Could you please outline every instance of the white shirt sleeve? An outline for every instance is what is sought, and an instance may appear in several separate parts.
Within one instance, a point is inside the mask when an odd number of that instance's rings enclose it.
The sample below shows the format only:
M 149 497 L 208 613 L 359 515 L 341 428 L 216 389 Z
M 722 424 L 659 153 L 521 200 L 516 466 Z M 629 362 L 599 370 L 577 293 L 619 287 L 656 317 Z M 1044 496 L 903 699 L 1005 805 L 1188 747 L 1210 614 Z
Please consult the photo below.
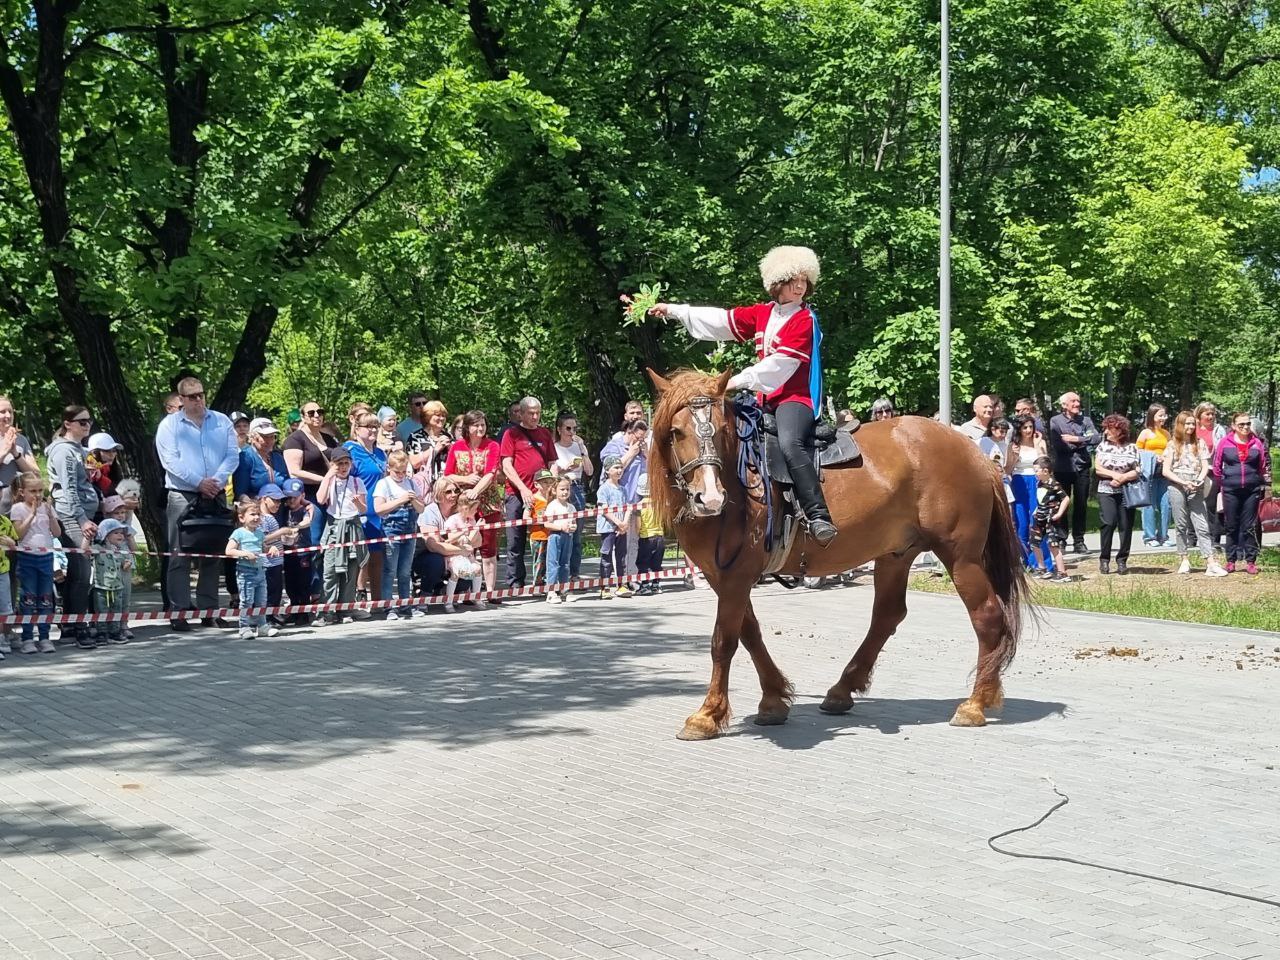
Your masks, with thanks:
M 727 386 L 728 390 L 747 389 L 768 394 L 780 388 L 796 372 L 801 362 L 797 359 L 777 354 L 773 354 L 744 369 L 729 380 Z
M 712 341 L 727 341 L 737 340 L 731 328 L 728 309 L 716 307 L 702 307 L 685 304 L 670 304 L 669 313 L 681 322 L 689 334 L 697 339 Z

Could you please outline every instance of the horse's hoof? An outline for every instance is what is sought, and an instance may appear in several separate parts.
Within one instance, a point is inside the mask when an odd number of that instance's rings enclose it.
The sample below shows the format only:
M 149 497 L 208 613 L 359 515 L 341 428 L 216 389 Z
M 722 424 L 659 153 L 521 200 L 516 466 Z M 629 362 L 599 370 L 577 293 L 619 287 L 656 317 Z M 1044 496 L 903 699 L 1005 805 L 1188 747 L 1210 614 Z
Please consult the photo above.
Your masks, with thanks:
M 836 715 L 842 715 L 847 713 L 854 707 L 854 701 L 851 697 L 845 698 L 834 696 L 829 694 L 819 705 L 819 710 L 825 714 Z
M 780 725 L 786 722 L 789 715 L 789 711 L 782 711 L 760 712 L 754 717 L 753 721 L 754 725 L 765 726 Z
M 690 718 L 677 735 L 677 739 L 684 741 L 698 741 L 714 739 L 721 735 L 721 730 L 713 723 L 703 718 Z
M 950 725 L 958 727 L 981 727 L 986 725 L 986 719 L 981 709 L 965 701 L 959 706 L 950 721 Z

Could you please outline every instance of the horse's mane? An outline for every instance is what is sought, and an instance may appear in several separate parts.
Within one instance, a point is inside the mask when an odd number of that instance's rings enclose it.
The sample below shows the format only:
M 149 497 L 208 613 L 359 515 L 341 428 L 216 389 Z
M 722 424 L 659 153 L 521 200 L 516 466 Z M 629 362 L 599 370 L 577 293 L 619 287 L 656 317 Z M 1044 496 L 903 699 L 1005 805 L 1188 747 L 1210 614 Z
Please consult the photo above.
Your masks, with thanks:
M 696 397 L 722 398 L 724 393 L 718 374 L 707 374 L 694 370 L 680 369 L 667 378 L 669 386 L 662 391 L 655 409 L 651 425 L 653 441 L 648 463 L 650 498 L 656 517 L 666 526 L 673 524 L 676 516 L 685 505 L 684 496 L 673 484 L 674 467 L 670 437 L 674 416 Z

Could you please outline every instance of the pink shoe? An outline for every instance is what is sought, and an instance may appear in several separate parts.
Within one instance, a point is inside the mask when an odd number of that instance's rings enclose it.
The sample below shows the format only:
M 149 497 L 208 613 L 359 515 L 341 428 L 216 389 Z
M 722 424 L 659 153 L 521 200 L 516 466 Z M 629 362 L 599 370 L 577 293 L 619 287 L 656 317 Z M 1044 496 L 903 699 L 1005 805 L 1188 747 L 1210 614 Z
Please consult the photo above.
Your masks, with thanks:
M 1256 575 L 1260 572 L 1256 563 L 1251 561 L 1247 565 L 1246 569 L 1248 574 L 1252 575 Z
M 1234 561 L 1228 561 L 1225 566 L 1227 573 L 1234 573 L 1236 569 L 1236 565 Z

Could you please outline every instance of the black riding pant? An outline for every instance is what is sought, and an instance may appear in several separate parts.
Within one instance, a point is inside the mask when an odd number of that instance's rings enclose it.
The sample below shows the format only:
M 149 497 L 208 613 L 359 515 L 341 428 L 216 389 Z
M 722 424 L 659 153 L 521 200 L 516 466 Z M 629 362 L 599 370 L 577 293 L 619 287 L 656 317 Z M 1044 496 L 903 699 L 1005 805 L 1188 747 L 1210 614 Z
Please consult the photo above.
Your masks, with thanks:
M 778 405 L 774 410 L 779 444 L 784 457 L 788 465 L 793 471 L 803 467 L 805 463 L 812 463 L 813 437 L 815 423 L 814 410 L 802 403 L 790 401 Z

